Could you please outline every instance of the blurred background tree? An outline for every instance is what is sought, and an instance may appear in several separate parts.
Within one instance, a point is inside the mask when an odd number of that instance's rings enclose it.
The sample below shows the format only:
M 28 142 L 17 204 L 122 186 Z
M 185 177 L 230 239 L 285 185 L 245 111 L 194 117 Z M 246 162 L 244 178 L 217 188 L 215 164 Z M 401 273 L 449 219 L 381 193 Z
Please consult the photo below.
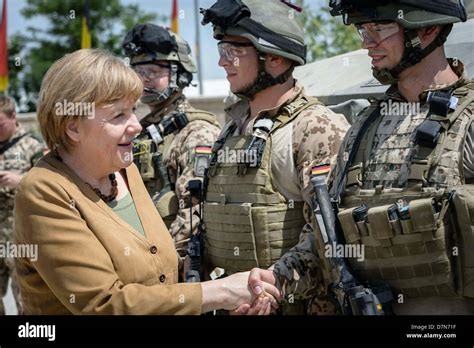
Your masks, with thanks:
M 38 94 L 43 76 L 52 63 L 67 53 L 79 49 L 81 45 L 81 32 L 84 1 L 70 0 L 54 1 L 32 0 L 26 0 L 26 5 L 21 12 L 25 19 L 30 19 L 40 17 L 45 25 L 40 26 L 26 27 L 22 32 L 11 35 L 8 42 L 10 79 L 9 92 L 18 102 L 22 113 L 34 111 Z M 342 24 L 341 18 L 334 18 L 329 15 L 328 0 L 292 0 L 304 9 L 301 15 L 304 26 L 308 48 L 308 62 L 319 60 L 360 48 L 360 41 L 355 30 Z M 148 22 L 164 25 L 168 25 L 168 16 L 144 11 L 137 5 L 122 5 L 120 0 L 89 0 L 89 12 L 91 27 L 92 47 L 101 48 L 108 50 L 120 55 L 122 54 L 121 44 L 126 32 L 132 28 L 134 24 Z
M 308 54 L 307 59 L 308 63 L 359 49 L 361 42 L 356 32 L 352 26 L 347 26 L 342 23 L 341 17 L 332 17 L 329 12 L 328 1 L 319 1 L 321 5 L 318 11 L 312 11 L 309 5 L 307 0 L 296 0 L 295 3 L 299 6 L 303 8 L 301 15 L 302 22 L 304 27 L 305 37 L 308 47 Z
M 68 53 L 81 48 L 81 32 L 84 1 L 70 0 L 55 1 L 27 0 L 27 5 L 21 12 L 26 19 L 40 16 L 46 19 L 48 23 L 47 27 L 27 27 L 24 33 L 12 35 L 9 40 L 9 61 L 10 81 L 9 92 L 19 103 L 21 112 L 34 111 L 38 93 L 41 85 L 42 78 L 53 62 Z M 105 49 L 121 55 L 122 51 L 121 45 L 126 32 L 137 23 L 151 22 L 163 25 L 168 16 L 159 16 L 155 13 L 144 12 L 136 5 L 123 6 L 119 0 L 91 0 L 89 4 L 89 12 L 91 27 L 92 47 Z

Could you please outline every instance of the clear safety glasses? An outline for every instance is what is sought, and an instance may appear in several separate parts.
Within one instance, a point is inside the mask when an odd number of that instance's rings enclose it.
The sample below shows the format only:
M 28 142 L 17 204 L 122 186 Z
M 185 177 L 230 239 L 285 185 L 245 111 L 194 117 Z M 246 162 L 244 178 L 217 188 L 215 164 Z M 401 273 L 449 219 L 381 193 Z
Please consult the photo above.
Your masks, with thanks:
M 233 61 L 237 58 L 239 58 L 247 55 L 249 51 L 247 47 L 253 47 L 253 44 L 249 42 L 243 43 L 239 42 L 223 41 L 218 42 L 218 50 L 220 57 L 225 59 L 229 61 Z
M 152 64 L 134 65 L 133 70 L 142 78 L 151 80 L 156 78 L 165 76 L 169 72 L 170 66 L 168 65 L 158 63 L 154 63 Z
M 388 23 L 367 23 L 361 24 L 356 26 L 357 31 L 362 41 L 368 40 L 370 42 L 374 42 L 378 44 L 389 37 L 397 33 L 400 29 L 399 25 L 395 22 L 390 22 Z

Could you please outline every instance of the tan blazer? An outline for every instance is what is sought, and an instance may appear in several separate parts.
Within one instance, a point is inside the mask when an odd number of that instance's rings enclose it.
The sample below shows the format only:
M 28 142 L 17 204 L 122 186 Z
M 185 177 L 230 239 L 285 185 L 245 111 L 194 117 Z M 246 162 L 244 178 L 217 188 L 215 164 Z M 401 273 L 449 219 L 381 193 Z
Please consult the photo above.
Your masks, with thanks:
M 201 314 L 202 296 L 200 283 L 178 285 L 178 257 L 172 240 L 143 184 L 136 166 L 132 164 L 126 171 L 130 190 L 146 235 L 141 235 L 117 215 L 68 167 L 48 153 L 22 180 L 15 199 L 16 243 L 38 245 L 38 258 L 16 258 L 18 278 L 25 314 Z

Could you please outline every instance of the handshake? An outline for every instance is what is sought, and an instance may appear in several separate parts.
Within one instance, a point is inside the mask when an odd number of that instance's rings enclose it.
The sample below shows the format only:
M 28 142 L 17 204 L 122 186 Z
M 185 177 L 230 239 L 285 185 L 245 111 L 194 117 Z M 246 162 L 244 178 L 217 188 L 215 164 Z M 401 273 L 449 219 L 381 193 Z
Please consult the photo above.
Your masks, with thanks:
M 240 272 L 227 277 L 216 280 L 201 283 L 202 287 L 203 303 L 202 313 L 218 309 L 224 309 L 229 310 L 231 315 L 268 315 L 275 312 L 278 308 L 281 297 L 281 291 L 275 286 L 276 280 L 272 270 L 266 270 L 258 268 L 254 268 L 249 272 Z

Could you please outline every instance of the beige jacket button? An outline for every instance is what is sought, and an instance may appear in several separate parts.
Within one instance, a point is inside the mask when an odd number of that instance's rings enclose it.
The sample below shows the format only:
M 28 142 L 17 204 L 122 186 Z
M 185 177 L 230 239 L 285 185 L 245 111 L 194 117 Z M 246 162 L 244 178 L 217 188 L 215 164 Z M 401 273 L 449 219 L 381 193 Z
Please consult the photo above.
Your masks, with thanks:
M 157 252 L 157 247 L 156 246 L 152 246 L 151 248 L 150 246 L 150 251 L 152 254 L 156 254 Z
M 166 279 L 166 276 L 162 274 L 163 275 L 160 275 L 159 279 L 161 283 L 164 283 Z

